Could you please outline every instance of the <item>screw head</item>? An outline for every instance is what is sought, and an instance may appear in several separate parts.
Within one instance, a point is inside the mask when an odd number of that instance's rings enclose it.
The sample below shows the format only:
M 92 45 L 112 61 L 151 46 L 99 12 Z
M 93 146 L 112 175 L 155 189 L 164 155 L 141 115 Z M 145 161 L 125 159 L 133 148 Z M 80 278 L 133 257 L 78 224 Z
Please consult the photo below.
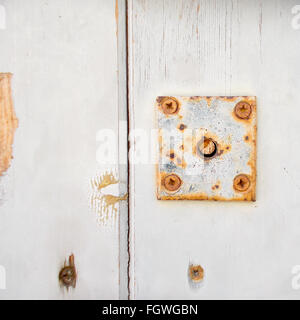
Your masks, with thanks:
M 204 277 L 204 269 L 199 265 L 191 265 L 189 268 L 189 275 L 190 279 L 194 282 L 200 282 Z
M 245 101 L 241 101 L 237 103 L 234 109 L 235 114 L 238 118 L 243 119 L 249 119 L 250 116 L 252 111 L 251 105 L 247 102 Z
M 165 177 L 163 181 L 163 184 L 166 190 L 172 192 L 177 191 L 181 186 L 182 182 L 178 175 L 174 174 L 170 174 Z
M 217 146 L 215 142 L 210 138 L 208 138 L 204 137 L 198 144 L 198 149 L 201 154 L 202 155 L 206 158 L 208 158 L 212 157 L 216 154 L 217 148 Z
M 59 279 L 60 283 L 68 289 L 71 285 L 74 289 L 76 285 L 76 279 L 77 277 L 76 270 L 74 262 L 74 256 L 72 253 L 69 257 L 69 265 L 66 265 L 66 261 L 65 260 L 64 267 L 60 270 L 59 275 Z
M 65 266 L 67 267 L 62 268 L 59 274 L 59 279 L 62 283 L 65 287 L 74 286 L 74 284 L 76 281 L 76 272 L 74 267 L 70 266 Z
M 250 180 L 248 176 L 244 174 L 240 174 L 234 178 L 233 185 L 234 189 L 239 192 L 244 192 L 248 190 L 250 186 Z
M 165 99 L 164 99 L 161 104 L 162 109 L 165 114 L 173 114 L 177 112 L 179 104 L 177 100 L 177 99 L 170 97 Z

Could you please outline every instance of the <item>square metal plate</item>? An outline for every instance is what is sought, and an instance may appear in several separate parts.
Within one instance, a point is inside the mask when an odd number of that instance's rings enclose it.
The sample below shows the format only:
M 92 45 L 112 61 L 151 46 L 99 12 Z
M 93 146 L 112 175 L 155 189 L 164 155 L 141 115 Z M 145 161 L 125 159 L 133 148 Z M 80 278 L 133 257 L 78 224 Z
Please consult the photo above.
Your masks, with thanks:
M 256 97 L 250 96 L 241 96 L 227 97 L 223 96 L 209 97 L 196 96 L 188 97 L 181 96 L 169 97 L 164 96 L 156 99 L 159 147 L 159 159 L 157 167 L 157 199 L 162 200 L 198 200 L 255 201 L 256 193 Z

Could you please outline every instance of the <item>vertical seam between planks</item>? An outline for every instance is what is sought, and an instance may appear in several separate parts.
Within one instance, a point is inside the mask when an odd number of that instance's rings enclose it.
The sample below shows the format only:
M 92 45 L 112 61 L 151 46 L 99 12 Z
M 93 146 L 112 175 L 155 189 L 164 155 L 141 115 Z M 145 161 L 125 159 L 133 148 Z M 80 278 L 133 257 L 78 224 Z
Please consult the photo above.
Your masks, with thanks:
M 127 282 L 128 296 L 128 300 L 130 300 L 130 265 L 131 261 L 130 246 L 130 185 L 129 187 L 130 181 L 130 161 L 129 157 L 130 143 L 129 137 L 130 127 L 129 101 L 129 65 L 128 48 L 129 44 L 128 33 L 128 0 L 126 0 L 125 3 L 125 9 L 126 21 L 125 25 L 126 39 L 125 38 L 126 44 L 126 92 L 127 114 L 127 160 L 128 164 L 127 171 L 127 185 L 128 201 L 127 212 L 128 218 L 128 222 L 127 229 L 128 227 L 127 236 L 127 252 L 128 256 L 127 273 Z
M 127 124 L 128 136 L 128 299 L 131 300 L 135 298 L 135 279 L 134 275 L 135 267 L 135 256 L 134 252 L 135 248 L 134 227 L 134 204 L 135 198 L 131 196 L 134 195 L 134 166 L 131 167 L 130 155 L 131 153 L 130 147 L 134 148 L 134 145 L 131 146 L 130 135 L 130 131 L 131 127 L 134 127 L 134 106 L 131 94 L 132 90 L 133 81 L 134 73 L 133 75 L 134 60 L 132 47 L 134 42 L 133 37 L 133 0 L 126 0 L 126 38 L 127 50 L 126 55 L 127 63 L 126 61 L 127 75 L 127 114 L 128 120 Z
M 131 236 L 132 232 L 131 227 L 131 217 L 130 213 L 131 199 L 130 185 L 131 181 L 130 177 L 131 171 L 130 164 L 130 120 L 131 122 L 130 115 L 130 106 L 129 73 L 129 46 L 130 48 L 129 39 L 129 4 L 127 0 L 125 2 L 126 23 L 125 24 L 126 40 L 125 38 L 126 44 L 126 92 L 127 114 L 127 164 L 128 162 L 127 169 L 127 186 L 128 200 L 127 213 L 128 217 L 127 222 L 128 220 L 127 230 L 128 228 L 127 235 L 127 252 L 128 256 L 127 275 L 128 300 L 132 299 L 131 298 L 131 275 L 130 277 L 131 271 L 132 262 L 131 251 Z

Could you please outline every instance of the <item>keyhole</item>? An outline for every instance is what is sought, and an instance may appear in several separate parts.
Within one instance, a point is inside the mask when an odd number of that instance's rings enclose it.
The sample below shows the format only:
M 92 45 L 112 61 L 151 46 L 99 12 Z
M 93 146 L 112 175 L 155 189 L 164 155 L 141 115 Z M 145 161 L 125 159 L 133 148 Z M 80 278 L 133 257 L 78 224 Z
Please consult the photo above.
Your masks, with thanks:
M 210 138 L 204 137 L 198 144 L 198 149 L 201 155 L 205 158 L 211 158 L 216 155 L 217 151 L 217 145 L 215 141 L 214 141 Z

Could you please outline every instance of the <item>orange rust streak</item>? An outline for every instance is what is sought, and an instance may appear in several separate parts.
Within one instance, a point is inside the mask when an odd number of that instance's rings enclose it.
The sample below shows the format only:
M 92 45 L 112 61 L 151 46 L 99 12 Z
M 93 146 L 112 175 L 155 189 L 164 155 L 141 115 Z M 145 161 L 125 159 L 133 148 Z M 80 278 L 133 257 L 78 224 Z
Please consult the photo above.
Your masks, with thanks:
M 255 198 L 253 198 L 253 194 L 254 193 L 250 192 L 248 193 L 235 196 L 237 197 L 229 198 L 225 198 L 217 195 L 211 196 L 209 196 L 205 193 L 197 193 L 185 195 L 178 195 L 162 196 L 157 200 L 198 200 L 202 201 L 203 200 L 224 201 L 255 201 Z
M 218 180 L 212 187 L 211 189 L 214 191 L 219 191 L 221 188 L 221 182 Z

